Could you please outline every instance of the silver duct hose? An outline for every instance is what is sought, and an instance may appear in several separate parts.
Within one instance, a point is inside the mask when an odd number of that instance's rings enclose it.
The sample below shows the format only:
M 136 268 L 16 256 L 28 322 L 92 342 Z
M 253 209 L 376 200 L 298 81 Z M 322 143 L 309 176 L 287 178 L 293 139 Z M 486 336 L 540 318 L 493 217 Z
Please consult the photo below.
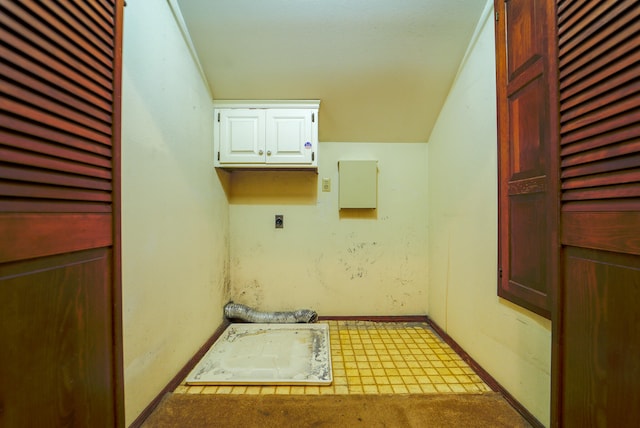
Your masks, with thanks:
M 313 323 L 317 321 L 317 314 L 314 310 L 303 309 L 287 312 L 261 312 L 244 305 L 231 302 L 224 306 L 224 314 L 227 319 L 238 319 L 246 322 L 255 323 Z

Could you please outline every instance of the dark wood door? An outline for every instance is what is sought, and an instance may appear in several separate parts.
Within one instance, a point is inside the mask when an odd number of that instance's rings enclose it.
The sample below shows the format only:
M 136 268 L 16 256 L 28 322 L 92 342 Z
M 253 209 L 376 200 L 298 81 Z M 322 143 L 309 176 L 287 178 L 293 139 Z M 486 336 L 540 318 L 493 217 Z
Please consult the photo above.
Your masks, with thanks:
M 563 280 L 554 319 L 553 380 L 553 421 L 555 426 L 582 427 L 586 426 L 611 427 L 636 426 L 640 418 L 640 329 L 640 79 L 640 3 L 634 0 L 599 2 L 559 1 L 557 7 L 561 128 L 561 228 Z
M 554 426 L 635 426 L 640 417 L 640 355 L 640 99 L 640 4 L 635 0 L 609 2 L 496 0 L 496 37 L 499 129 L 500 235 L 500 295 L 546 316 L 551 310 L 553 325 L 552 391 L 552 422 Z M 538 284 L 552 285 L 559 278 L 557 291 Z
M 550 319 L 552 297 L 557 284 L 559 243 L 558 238 L 558 130 L 557 109 L 555 105 L 555 28 L 552 0 L 495 0 L 499 163 L 499 276 L 498 295 Z
M 0 5 L 0 426 L 58 426 L 107 427 L 123 425 L 119 219 L 119 120 L 122 18 L 122 2 L 109 0 L 83 1 L 29 1 L 5 0 Z

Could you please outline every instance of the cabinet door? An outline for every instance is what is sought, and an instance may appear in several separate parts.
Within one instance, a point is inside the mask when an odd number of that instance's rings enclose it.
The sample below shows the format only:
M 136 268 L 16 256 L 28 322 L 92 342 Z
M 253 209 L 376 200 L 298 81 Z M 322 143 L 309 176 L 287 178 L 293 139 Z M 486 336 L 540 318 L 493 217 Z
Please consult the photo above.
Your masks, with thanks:
M 218 111 L 219 131 L 219 159 L 220 163 L 265 163 L 265 114 L 264 110 L 254 109 L 223 109 Z
M 267 111 L 266 140 L 267 155 L 266 162 L 276 164 L 312 164 L 315 160 L 315 154 L 317 142 L 312 140 L 312 127 L 315 122 L 315 115 L 313 110 L 297 109 L 277 109 Z

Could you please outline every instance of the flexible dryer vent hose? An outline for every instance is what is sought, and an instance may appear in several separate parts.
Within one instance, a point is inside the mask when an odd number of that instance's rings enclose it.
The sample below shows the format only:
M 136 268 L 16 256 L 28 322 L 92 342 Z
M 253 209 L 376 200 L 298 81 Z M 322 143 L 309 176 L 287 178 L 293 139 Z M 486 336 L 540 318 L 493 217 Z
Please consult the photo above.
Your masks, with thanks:
M 224 314 L 227 319 L 236 319 L 252 323 L 313 323 L 317 321 L 317 314 L 314 310 L 303 309 L 287 312 L 261 312 L 244 305 L 231 302 L 224 306 Z

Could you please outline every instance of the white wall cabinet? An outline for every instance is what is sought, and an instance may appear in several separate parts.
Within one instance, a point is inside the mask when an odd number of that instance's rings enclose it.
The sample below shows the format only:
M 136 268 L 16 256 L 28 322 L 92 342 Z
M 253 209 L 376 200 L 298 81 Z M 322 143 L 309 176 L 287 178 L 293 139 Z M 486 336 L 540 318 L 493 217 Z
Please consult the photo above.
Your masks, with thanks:
M 317 168 L 318 154 L 318 115 L 319 101 L 216 101 L 214 105 L 214 166 L 223 168 Z

